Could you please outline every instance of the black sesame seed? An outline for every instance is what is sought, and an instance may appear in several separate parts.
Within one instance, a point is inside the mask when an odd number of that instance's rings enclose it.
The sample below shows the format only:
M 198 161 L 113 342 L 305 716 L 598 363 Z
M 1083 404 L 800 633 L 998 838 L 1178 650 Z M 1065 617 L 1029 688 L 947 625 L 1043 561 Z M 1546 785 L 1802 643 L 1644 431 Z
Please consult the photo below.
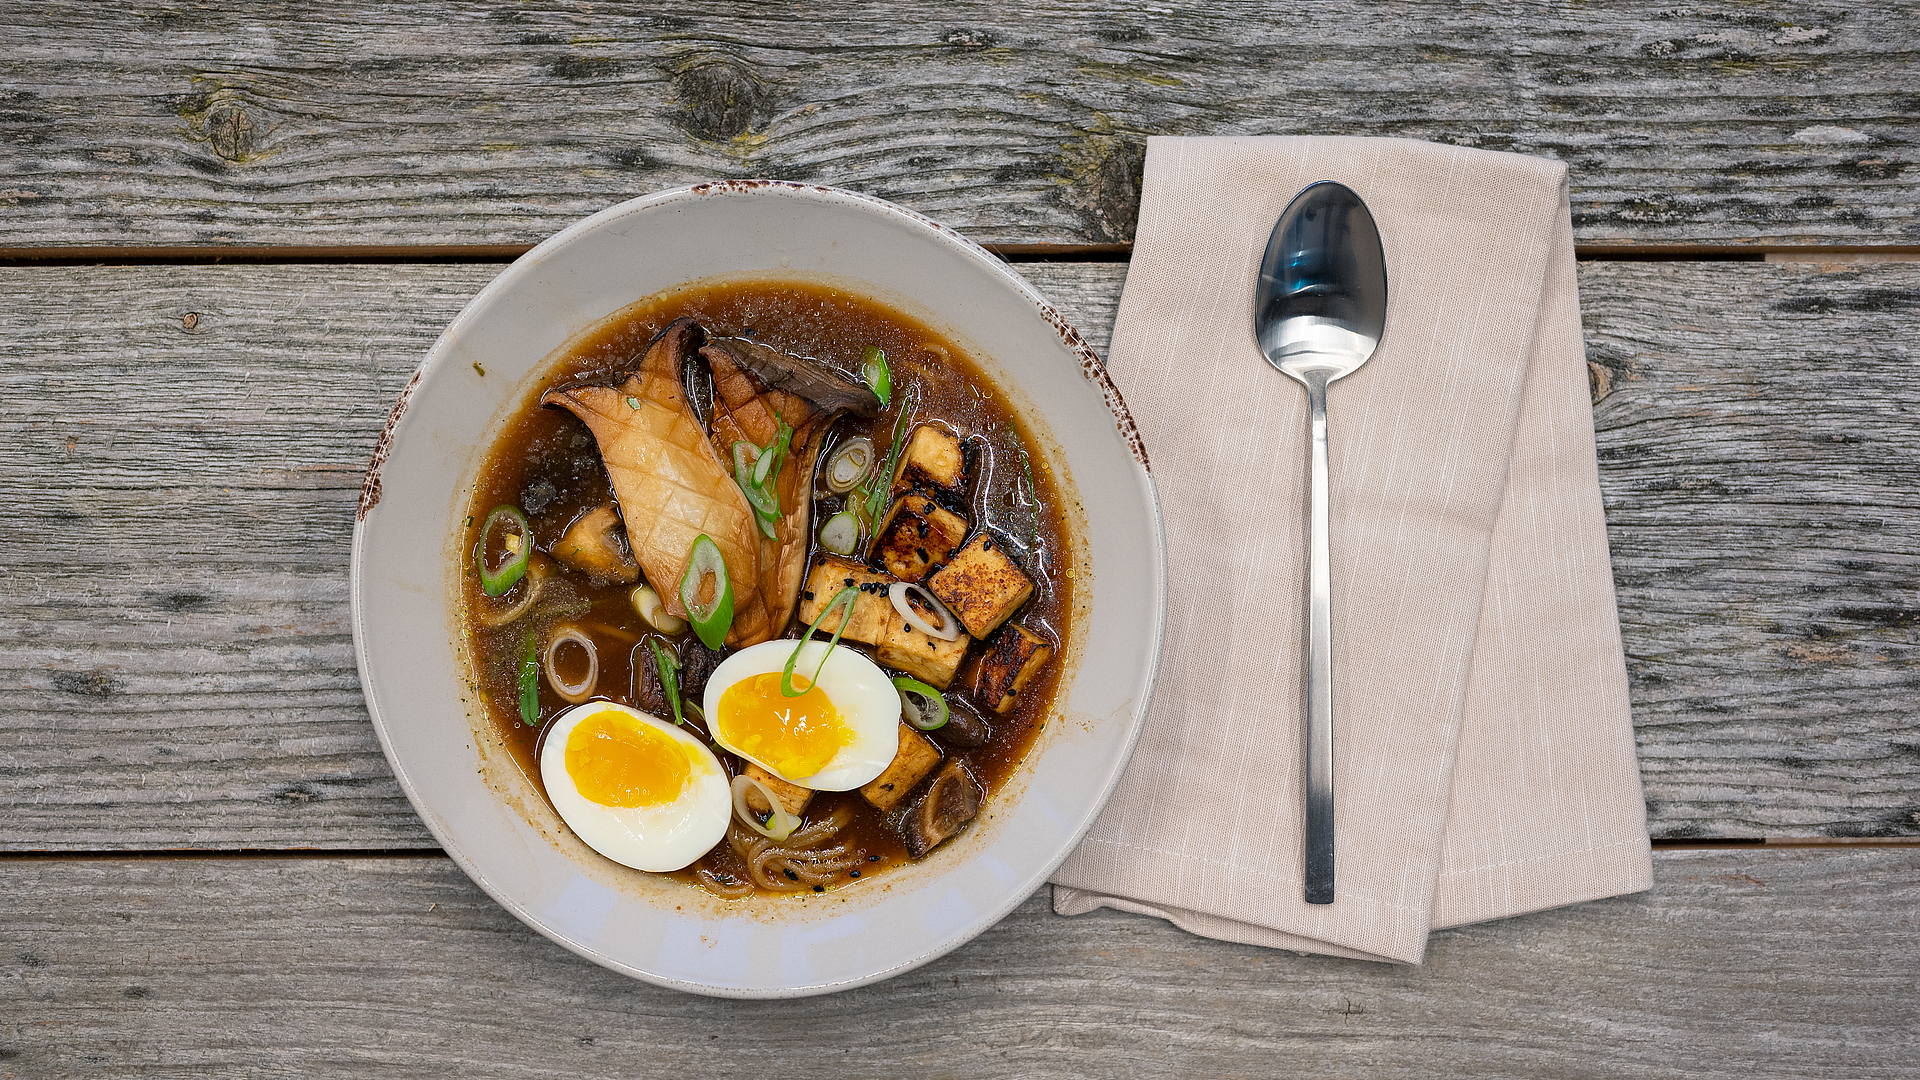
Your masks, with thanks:
M 877 855 L 869 855 L 869 862 L 878 862 L 880 857 Z
M 931 560 L 929 553 L 925 547 L 920 547 L 915 550 L 921 562 L 930 562 Z
M 993 550 L 993 542 L 990 537 L 986 539 L 983 539 L 982 546 L 983 551 L 989 551 Z
M 856 870 L 849 871 L 849 876 L 852 878 L 858 878 L 861 876 L 860 871 Z
M 814 892 L 819 893 L 824 892 L 824 886 L 818 885 L 812 887 Z
M 798 881 L 796 872 L 790 869 L 784 871 L 785 876 L 790 880 Z

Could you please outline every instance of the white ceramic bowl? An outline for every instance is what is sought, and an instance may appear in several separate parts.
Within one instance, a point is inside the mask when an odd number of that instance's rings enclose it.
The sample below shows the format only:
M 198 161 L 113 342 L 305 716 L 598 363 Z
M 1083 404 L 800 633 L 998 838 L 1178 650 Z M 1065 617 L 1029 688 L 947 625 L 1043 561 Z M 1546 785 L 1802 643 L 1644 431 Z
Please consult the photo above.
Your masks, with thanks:
M 1166 597 L 1161 523 L 1144 453 L 1120 398 L 1082 338 L 1012 270 L 978 246 L 915 213 L 850 191 L 755 180 L 697 186 L 632 200 L 574 224 L 526 254 L 478 294 L 445 331 L 396 405 L 370 467 L 354 536 L 351 590 L 356 652 L 368 706 L 390 764 L 425 823 L 463 869 L 501 904 L 544 935 L 596 962 L 659 985 L 723 996 L 795 996 L 863 985 L 937 958 L 994 923 L 1037 889 L 1088 828 L 1118 779 L 1137 738 L 1156 667 Z M 600 858 L 572 837 L 466 701 L 464 666 L 452 611 L 460 556 L 453 526 L 494 430 L 526 397 L 549 357 L 576 335 L 638 299 L 691 279 L 724 276 L 827 276 L 919 318 L 977 356 L 1025 419 L 1077 514 L 1078 604 L 1058 706 L 1014 780 L 991 798 L 979 821 L 931 857 L 843 891 L 728 903 L 672 881 L 632 872 Z

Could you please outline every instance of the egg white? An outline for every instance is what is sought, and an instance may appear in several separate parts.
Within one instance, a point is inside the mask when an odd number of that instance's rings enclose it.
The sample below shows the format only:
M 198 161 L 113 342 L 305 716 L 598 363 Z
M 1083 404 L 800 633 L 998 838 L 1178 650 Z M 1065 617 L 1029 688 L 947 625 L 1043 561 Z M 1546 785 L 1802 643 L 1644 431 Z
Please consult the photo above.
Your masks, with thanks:
M 769 764 L 739 750 L 719 731 L 719 703 L 725 691 L 741 679 L 758 674 L 781 672 L 796 646 L 795 639 L 776 639 L 742 649 L 722 662 L 708 679 L 702 704 L 717 743 L 793 784 L 815 790 L 840 791 L 862 787 L 883 773 L 898 752 L 901 711 L 899 695 L 888 676 L 867 657 L 850 648 L 833 648 L 819 674 L 818 684 L 854 736 L 821 770 L 809 776 L 788 776 Z M 803 645 L 794 673 L 811 677 L 829 645 L 816 639 Z
M 635 869 L 658 872 L 683 869 L 723 840 L 732 811 L 729 781 L 717 758 L 704 743 L 665 721 L 626 706 L 606 701 L 591 701 L 562 712 L 546 735 L 540 758 L 541 774 L 550 800 L 568 826 L 587 845 L 609 859 Z M 565 764 L 566 745 L 577 725 L 587 717 L 606 711 L 621 712 L 670 736 L 689 755 L 690 775 L 687 787 L 675 802 L 651 807 L 610 807 L 582 796 Z

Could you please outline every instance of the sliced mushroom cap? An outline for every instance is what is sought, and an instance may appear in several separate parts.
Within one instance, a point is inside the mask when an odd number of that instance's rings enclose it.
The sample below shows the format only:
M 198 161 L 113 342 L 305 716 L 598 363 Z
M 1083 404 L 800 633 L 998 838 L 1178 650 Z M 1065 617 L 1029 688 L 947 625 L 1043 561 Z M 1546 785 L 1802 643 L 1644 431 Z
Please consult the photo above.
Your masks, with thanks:
M 912 858 L 918 859 L 955 834 L 978 814 L 984 795 L 982 788 L 958 758 L 948 760 L 926 789 L 908 810 L 901 824 L 902 837 Z
M 684 701 L 696 703 L 703 701 L 707 681 L 725 656 L 721 651 L 709 649 L 695 635 L 688 635 L 680 641 L 678 648 L 678 660 L 680 667 L 678 677 L 679 686 Z
M 949 710 L 947 723 L 932 732 L 936 738 L 950 746 L 961 748 L 971 748 L 983 745 L 991 738 L 992 733 L 988 722 L 966 700 L 955 695 L 947 698 Z
M 877 415 L 881 406 L 877 395 L 864 384 L 819 361 L 786 353 L 748 338 L 714 339 L 713 343 L 723 347 L 770 389 L 787 392 L 810 401 L 822 411 L 830 413 L 849 411 L 864 418 Z
M 640 567 L 628 551 L 621 518 L 611 503 L 587 511 L 572 522 L 551 550 L 554 557 L 566 565 L 588 574 L 595 584 L 614 582 L 629 584 L 639 581 Z

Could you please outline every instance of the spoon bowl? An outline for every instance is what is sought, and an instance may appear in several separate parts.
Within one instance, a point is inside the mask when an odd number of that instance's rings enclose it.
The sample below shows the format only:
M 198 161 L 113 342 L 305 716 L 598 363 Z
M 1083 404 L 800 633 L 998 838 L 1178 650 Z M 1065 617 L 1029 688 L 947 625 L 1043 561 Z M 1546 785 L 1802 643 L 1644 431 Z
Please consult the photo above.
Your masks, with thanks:
M 1270 365 L 1305 383 L 1312 372 L 1332 382 L 1360 367 L 1371 355 L 1383 334 L 1388 297 L 1383 248 L 1371 213 L 1357 194 L 1338 182 L 1320 181 L 1305 188 L 1291 201 L 1273 231 L 1262 260 L 1256 300 L 1255 325 L 1257 340 Z
M 1326 396 L 1328 384 L 1355 371 L 1371 357 L 1385 329 L 1387 282 L 1383 248 L 1372 215 L 1358 195 L 1338 182 L 1322 181 L 1308 186 L 1291 201 L 1274 228 L 1261 264 L 1254 315 L 1255 336 L 1268 363 L 1307 387 L 1312 435 L 1309 594 L 1308 703 L 1306 722 L 1304 897 L 1309 904 L 1330 904 L 1334 898 L 1334 868 L 1329 503 L 1330 475 L 1327 436 Z

